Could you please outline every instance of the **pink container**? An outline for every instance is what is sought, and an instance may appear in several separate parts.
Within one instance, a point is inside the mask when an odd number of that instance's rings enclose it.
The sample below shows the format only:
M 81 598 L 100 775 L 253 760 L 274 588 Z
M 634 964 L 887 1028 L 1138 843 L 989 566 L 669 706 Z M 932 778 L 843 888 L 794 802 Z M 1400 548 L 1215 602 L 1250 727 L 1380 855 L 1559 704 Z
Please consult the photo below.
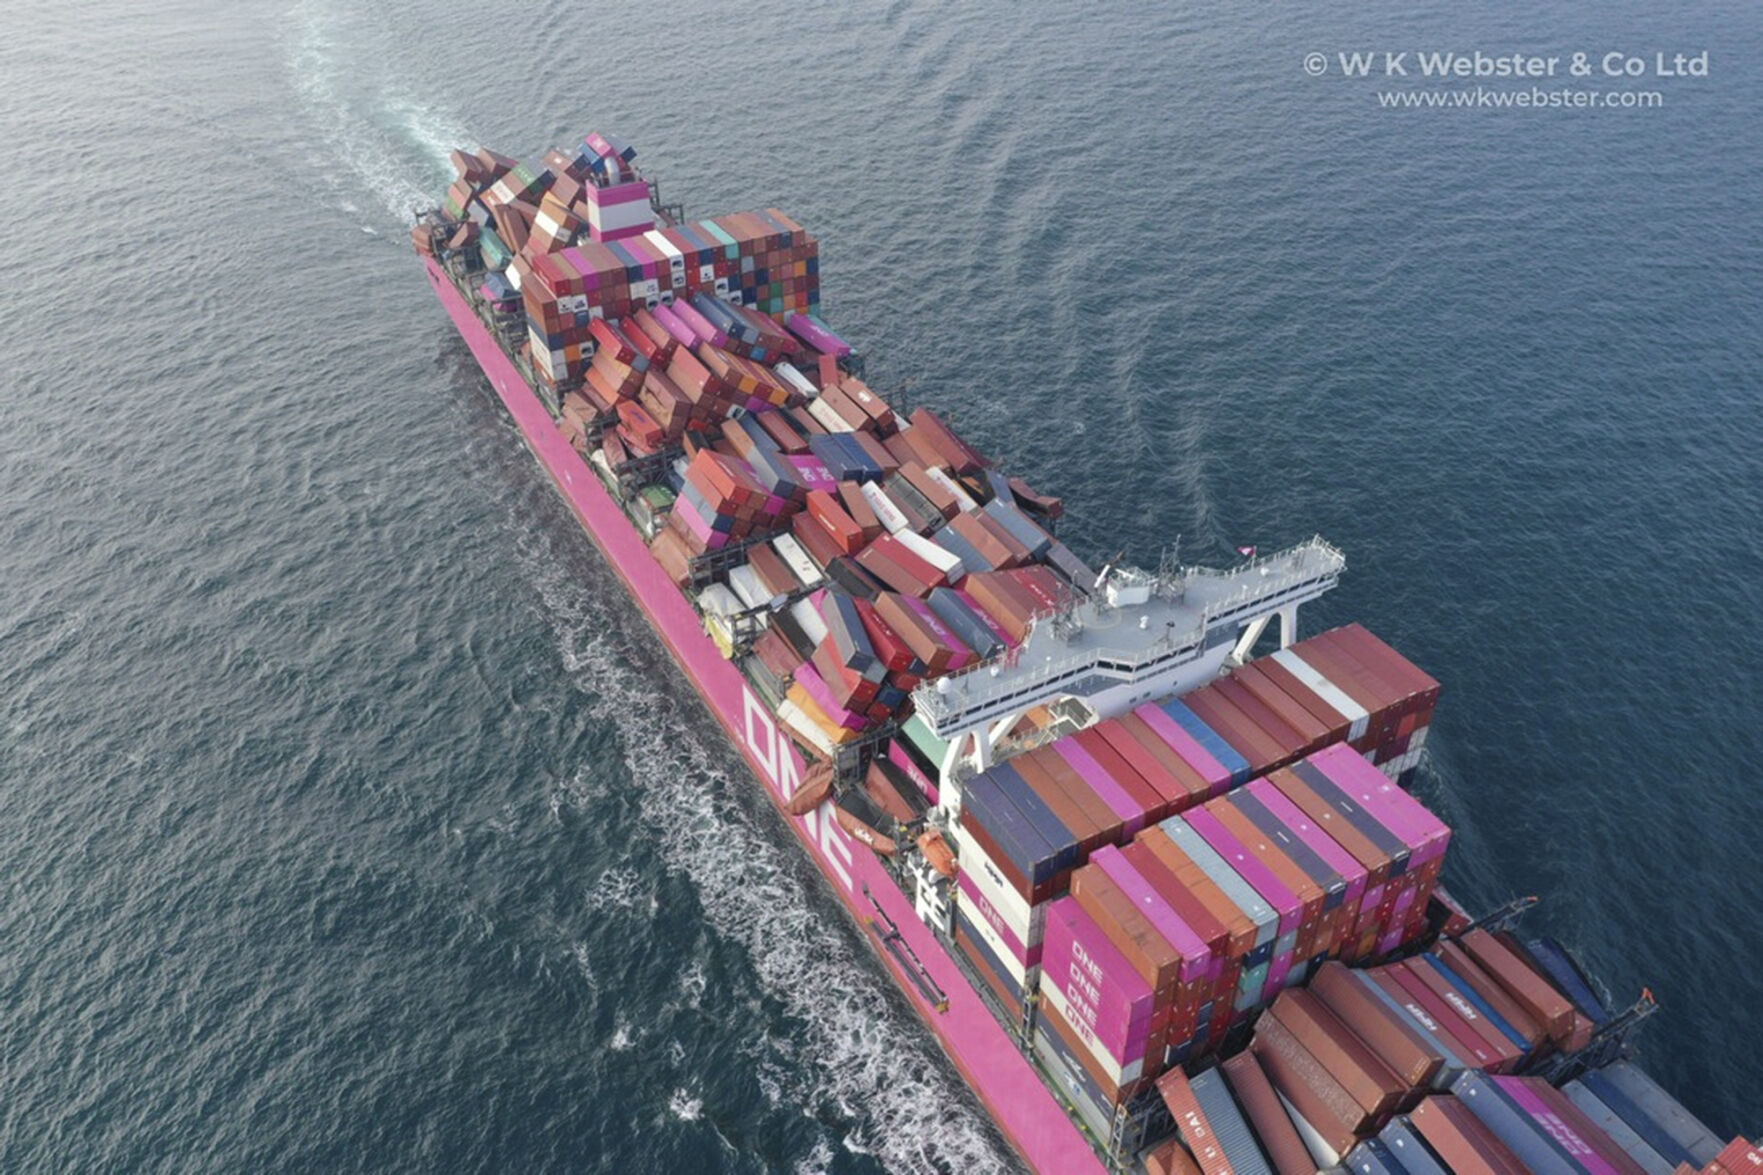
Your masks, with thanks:
M 841 358 L 851 354 L 851 347 L 803 314 L 793 312 L 784 323 L 789 331 L 818 351 Z
M 696 347 L 699 337 L 675 312 L 674 306 L 658 305 L 651 312 L 655 318 L 671 336 L 681 344 L 689 348 Z
M 1450 840 L 1450 829 L 1441 820 L 1345 744 L 1337 744 L 1311 755 L 1307 760 L 1388 829 L 1411 848 L 1410 871 L 1443 856 Z
M 1153 1005 L 1151 989 L 1074 901 L 1066 897 L 1050 905 L 1042 961 L 1042 984 L 1055 984 L 1076 1019 L 1096 1037 L 1114 1060 L 1125 1066 L 1145 1056 Z
M 895 740 L 889 741 L 888 758 L 911 778 L 920 788 L 933 806 L 937 804 L 939 799 L 939 787 L 921 771 L 908 752 Z
M 805 663 L 794 672 L 794 679 L 827 715 L 845 729 L 861 730 L 868 724 L 866 719 L 842 707 L 836 702 L 821 676 L 811 663 Z
M 1130 837 L 1146 826 L 1147 820 L 1144 810 L 1112 777 L 1100 764 L 1072 739 L 1066 737 L 1051 744 L 1053 749 L 1085 782 L 1098 797 L 1125 822 L 1125 833 Z
M 824 491 L 836 494 L 838 482 L 824 463 L 817 457 L 807 454 L 787 455 L 785 459 L 796 470 L 807 489 Z
M 1573 1162 L 1596 1175 L 1621 1175 L 1617 1168 L 1603 1159 L 1597 1150 L 1532 1090 L 1524 1079 L 1491 1075 L 1490 1080 L 1509 1097 L 1558 1144 L 1568 1151 Z
M 1336 842 L 1275 786 L 1264 778 L 1245 785 L 1247 792 L 1252 795 L 1344 880 L 1346 886 L 1344 901 L 1356 920 L 1364 909 L 1369 873 L 1363 865 Z
M 1135 708 L 1134 713 L 1156 732 L 1208 784 L 1208 798 L 1221 794 L 1231 787 L 1231 772 L 1226 768 L 1164 711 L 1155 704 L 1147 703 Z
M 1182 814 L 1180 818 L 1201 835 L 1216 852 L 1279 913 L 1279 935 L 1295 932 L 1301 920 L 1301 904 L 1293 893 L 1210 813 L 1199 807 Z
M 726 345 L 728 336 L 724 333 L 687 302 L 676 300 L 670 309 L 700 340 L 707 340 L 719 347 Z
M 1164 901 L 1114 845 L 1099 848 L 1090 859 L 1134 904 L 1182 960 L 1177 972 L 1183 985 L 1189 984 L 1204 976 L 1211 954 L 1210 950 L 1179 914 Z

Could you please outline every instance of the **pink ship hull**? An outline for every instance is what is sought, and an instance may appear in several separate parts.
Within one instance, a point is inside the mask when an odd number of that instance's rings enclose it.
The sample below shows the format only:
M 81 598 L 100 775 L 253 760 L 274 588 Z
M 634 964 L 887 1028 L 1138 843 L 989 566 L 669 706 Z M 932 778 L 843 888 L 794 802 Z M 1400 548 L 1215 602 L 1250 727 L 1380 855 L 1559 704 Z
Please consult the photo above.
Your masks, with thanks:
M 1037 1171 L 1102 1175 L 1103 1167 L 1075 1125 L 966 980 L 937 937 L 918 918 L 909 901 L 871 852 L 854 842 L 834 820 L 830 801 L 802 817 L 789 816 L 785 805 L 804 775 L 804 761 L 737 669 L 722 657 L 702 628 L 696 612 L 651 556 L 641 536 L 583 459 L 568 443 L 539 399 L 437 263 L 424 259 L 430 283 L 532 450 L 698 692 L 766 787 L 766 792 L 852 915 L 868 926 L 875 905 L 888 915 L 948 1002 L 939 1012 L 885 949 L 876 953 L 1019 1154 Z

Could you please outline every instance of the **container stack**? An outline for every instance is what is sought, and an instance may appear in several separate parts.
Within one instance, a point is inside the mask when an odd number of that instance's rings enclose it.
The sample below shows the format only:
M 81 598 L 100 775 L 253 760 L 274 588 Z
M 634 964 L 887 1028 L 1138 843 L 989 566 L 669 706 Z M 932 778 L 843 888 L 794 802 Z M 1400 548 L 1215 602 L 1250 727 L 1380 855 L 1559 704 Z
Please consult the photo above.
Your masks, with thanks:
M 960 861 L 956 943 L 1002 1005 L 1019 1017 L 1030 994 L 1039 994 L 1035 1047 L 1065 1086 L 1083 1091 L 1079 1116 L 1105 1121 L 1168 1068 L 1214 1052 L 1229 1031 L 1330 960 L 1364 958 L 1406 946 L 1426 930 L 1424 911 L 1435 887 L 1450 835 L 1447 827 L 1350 748 L 1337 743 L 1270 777 L 1232 791 L 1225 765 L 1197 763 L 1192 736 L 1155 755 L 1140 738 L 1157 727 L 1142 725 L 1058 742 L 1019 756 L 966 782 L 955 835 Z
M 1346 742 L 1392 778 L 1404 782 L 1418 762 L 1439 692 L 1438 683 L 1360 625 L 1354 624 L 1315 636 L 1248 664 L 1184 697 L 1176 716 L 1196 733 L 1209 732 L 1244 761 L 1250 776 L 1261 776 L 1332 743 Z
M 1349 747 L 1338 743 L 1241 787 L 1247 765 L 1206 729 L 1174 720 L 1168 703 L 1148 706 L 1003 762 L 966 783 L 955 838 L 961 861 L 957 923 L 970 960 L 1013 1012 L 1034 989 L 1048 925 L 1045 905 L 1075 887 L 1074 878 L 1108 846 L 1120 846 L 1217 958 L 1212 991 L 1192 1010 L 1199 1019 L 1168 1046 L 1172 1057 L 1197 1056 L 1216 1044 L 1231 1025 L 1326 959 L 1365 960 L 1390 953 L 1422 933 L 1450 834 L 1445 826 Z
M 1587 1012 L 1548 980 L 1545 966 L 1509 937 L 1475 929 L 1403 961 L 1356 971 L 1331 960 L 1316 969 L 1308 988 L 1284 990 L 1257 1020 L 1249 1047 L 1219 1067 L 1261 1148 L 1254 1158 L 1281 1174 L 1339 1168 L 1379 1175 L 1450 1170 L 1537 1172 L 1721 1170 L 1755 1152 L 1743 1137 L 1725 1145 L 1635 1066 L 1622 1062 L 1588 1072 L 1559 1089 L 1518 1071 L 1556 1050 L 1574 1051 L 1588 1043 Z M 1221 1130 L 1193 1120 L 1187 1079 L 1174 1070 L 1157 1084 L 1194 1159 L 1204 1171 Z
M 442 211 L 455 221 L 472 221 L 481 232 L 481 255 L 496 271 L 506 268 L 522 299 L 528 327 L 528 352 L 536 375 L 552 386 L 573 386 L 583 379 L 600 345 L 589 328 L 597 319 L 627 320 L 638 311 L 664 312 L 671 329 L 692 348 L 704 342 L 745 359 L 764 361 L 818 349 L 784 324 L 790 317 L 815 326 L 814 335 L 831 347 L 843 345 L 811 315 L 819 306 L 817 241 L 775 208 L 657 227 L 648 188 L 630 164 L 636 153 L 614 136 L 589 135 L 573 157 L 554 150 L 546 156 L 549 166 L 524 164 L 486 150 L 475 155 L 454 152 L 455 177 Z
M 682 587 L 712 577 L 730 589 L 717 606 L 747 614 L 760 626 L 747 665 L 798 742 L 825 757 L 888 722 L 905 718 L 910 692 L 923 681 L 1001 654 L 1020 641 L 1030 616 L 1069 602 L 1079 589 L 1036 554 L 1082 568 L 1069 554 L 987 477 L 983 459 L 934 414 L 921 410 L 905 420 L 861 381 L 832 365 L 815 366 L 812 380 L 786 358 L 798 345 L 760 326 L 761 316 L 734 306 L 724 318 L 700 298 L 700 314 L 685 306 L 642 311 L 623 323 L 597 319 L 592 329 L 599 347 L 582 390 L 564 395 L 564 414 L 578 414 L 585 435 L 599 411 L 601 458 L 610 469 L 670 445 L 676 419 L 647 394 L 657 375 L 682 392 L 686 448 L 694 455 L 674 473 L 677 502 L 650 546 L 657 559 Z M 1012 547 L 997 581 L 978 586 L 953 529 L 954 520 L 985 517 L 976 533 Z M 936 761 L 902 750 L 896 755 L 922 795 L 935 794 Z M 705 557 L 726 549 L 745 556 L 719 560 L 707 573 Z M 769 363 L 724 349 L 718 341 L 773 359 Z M 702 428 L 705 405 L 718 419 L 714 433 Z

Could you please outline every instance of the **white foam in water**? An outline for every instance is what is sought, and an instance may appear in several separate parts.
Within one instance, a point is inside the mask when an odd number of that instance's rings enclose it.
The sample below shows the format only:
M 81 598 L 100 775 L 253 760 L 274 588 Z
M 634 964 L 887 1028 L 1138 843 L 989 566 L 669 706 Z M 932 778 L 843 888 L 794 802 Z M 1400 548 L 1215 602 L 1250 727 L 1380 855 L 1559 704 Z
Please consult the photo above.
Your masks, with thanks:
M 349 39 L 344 25 L 360 11 L 314 0 L 299 5 L 291 16 L 295 26 L 288 64 L 294 86 L 325 147 L 378 199 L 384 210 L 401 223 L 407 223 L 414 210 L 435 205 L 449 148 L 470 142 L 469 136 L 438 112 L 424 108 L 408 98 L 380 91 L 351 93 L 350 82 L 367 75 L 349 68 L 344 56 Z M 327 159 L 316 173 L 335 184 L 335 170 Z M 444 136 L 452 135 L 448 148 L 439 148 Z M 375 228 L 363 224 L 363 230 L 378 235 Z
M 728 753 L 697 712 L 688 724 L 617 655 L 612 643 L 619 636 L 611 610 L 566 576 L 547 547 L 550 535 L 518 543 L 572 679 L 592 701 L 594 717 L 616 728 L 645 822 L 656 833 L 662 861 L 693 884 L 710 926 L 723 940 L 741 944 L 764 988 L 802 1028 L 796 1056 L 755 1058 L 760 1084 L 772 1105 L 835 1106 L 850 1125 L 840 1144 L 850 1152 L 872 1154 L 892 1171 L 1003 1171 L 1015 1168 L 973 1099 L 941 1060 L 923 1026 L 891 999 L 891 981 L 834 920 L 841 916 L 830 901 L 810 900 L 803 887 L 824 885 L 783 826 L 740 798 L 759 785 L 743 771 L 731 777 Z M 758 1049 L 792 1048 L 770 1034 Z M 672 1043 L 675 1062 L 684 1061 L 684 1048 Z M 616 625 L 643 623 L 625 616 Z
M 701 1099 L 693 1098 L 683 1089 L 675 1089 L 669 1101 L 669 1112 L 682 1121 L 697 1121 L 701 1115 L 702 1107 Z
M 816 1139 L 814 1146 L 808 1155 L 798 1160 L 792 1169 L 793 1175 L 825 1175 L 834 1158 L 834 1152 L 825 1139 Z
M 616 1024 L 609 1046 L 613 1051 L 622 1052 L 630 1050 L 635 1045 L 635 1036 L 632 1026 L 627 1022 L 620 1020 Z
M 651 907 L 655 899 L 654 888 L 637 869 L 627 866 L 617 866 L 605 870 L 587 889 L 585 901 L 587 908 L 595 910 L 614 909 L 630 910 L 640 907 Z

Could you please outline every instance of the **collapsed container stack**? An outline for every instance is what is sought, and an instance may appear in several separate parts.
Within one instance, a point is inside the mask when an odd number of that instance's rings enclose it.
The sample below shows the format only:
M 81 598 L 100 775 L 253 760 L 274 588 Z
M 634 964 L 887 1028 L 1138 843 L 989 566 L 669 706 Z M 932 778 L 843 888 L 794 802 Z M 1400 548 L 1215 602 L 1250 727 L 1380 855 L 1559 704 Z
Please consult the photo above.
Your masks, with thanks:
M 454 151 L 455 179 L 442 206 L 448 217 L 474 225 L 484 266 L 496 272 L 506 271 L 524 303 L 532 370 L 550 386 L 572 386 L 584 379 L 602 342 L 591 329 L 596 320 L 629 318 L 639 310 L 650 311 L 694 341 L 708 341 L 741 357 L 759 359 L 800 350 L 798 338 L 783 327 L 783 319 L 797 315 L 810 322 L 819 305 L 818 242 L 786 215 L 774 208 L 658 227 L 648 187 L 630 164 L 636 152 L 613 136 L 588 135 L 573 156 L 550 151 L 542 165 L 524 164 L 486 149 L 475 155 Z
M 1019 643 L 1034 617 L 1066 602 L 1080 588 L 1033 555 L 1061 553 L 1071 566 L 1082 566 L 985 476 L 985 462 L 933 413 L 921 409 L 904 421 L 860 380 L 834 369 L 818 371 L 819 385 L 791 367 L 789 384 L 811 390 L 800 405 L 767 405 L 729 422 L 711 446 L 721 465 L 744 465 L 754 482 L 795 508 L 776 511 L 770 544 L 751 547 L 727 573 L 728 584 L 763 626 L 748 667 L 798 741 L 826 756 L 877 727 L 904 718 L 909 692 L 922 682 L 1000 654 Z M 677 581 L 686 584 L 718 525 L 694 526 L 697 542 L 671 520 L 652 548 Z M 904 742 L 889 755 L 923 792 L 934 794 L 935 765 Z M 959 535 L 967 529 L 1006 554 L 995 564 Z M 995 578 L 975 585 L 979 573 Z
M 1749 1170 L 1758 1153 L 1744 1137 L 1724 1144 L 1636 1066 L 1623 1061 L 1586 1072 L 1562 1086 L 1519 1072 L 1553 1053 L 1583 1049 L 1602 1010 L 1593 1000 L 1583 1007 L 1551 981 L 1546 964 L 1509 935 L 1474 929 L 1404 961 L 1355 971 L 1333 960 L 1317 968 L 1307 988 L 1282 992 L 1256 1023 L 1249 1048 L 1193 1078 L 1177 1067 L 1156 1081 L 1186 1151 L 1159 1150 L 1154 1166 L 1207 1172 L 1264 1171 L 1287 1175 L 1339 1168 L 1374 1175 L 1445 1172 L 1667 1173 Z

